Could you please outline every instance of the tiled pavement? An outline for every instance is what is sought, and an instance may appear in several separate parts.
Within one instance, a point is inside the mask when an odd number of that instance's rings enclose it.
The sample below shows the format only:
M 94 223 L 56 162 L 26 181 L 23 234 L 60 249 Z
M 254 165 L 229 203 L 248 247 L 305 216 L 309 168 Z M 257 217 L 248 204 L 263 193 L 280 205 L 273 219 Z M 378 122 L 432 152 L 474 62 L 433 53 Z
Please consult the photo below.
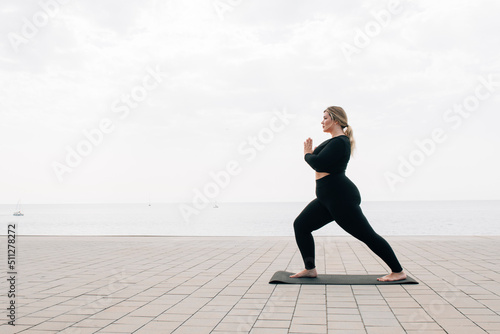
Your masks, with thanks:
M 99 237 L 17 236 L 16 327 L 7 325 L 7 236 L 0 236 L 1 261 L 3 268 L 0 274 L 2 321 L 0 333 L 218 333 L 356 333 L 452 333 L 457 334 L 500 333 L 500 236 L 430 236 L 386 237 L 395 250 L 406 271 L 419 281 L 419 285 L 361 286 L 272 285 L 267 282 L 276 270 L 296 271 L 303 268 L 293 237 Z M 334 237 L 316 237 L 317 264 L 319 273 L 384 274 L 387 268 L 365 245 L 349 236 Z

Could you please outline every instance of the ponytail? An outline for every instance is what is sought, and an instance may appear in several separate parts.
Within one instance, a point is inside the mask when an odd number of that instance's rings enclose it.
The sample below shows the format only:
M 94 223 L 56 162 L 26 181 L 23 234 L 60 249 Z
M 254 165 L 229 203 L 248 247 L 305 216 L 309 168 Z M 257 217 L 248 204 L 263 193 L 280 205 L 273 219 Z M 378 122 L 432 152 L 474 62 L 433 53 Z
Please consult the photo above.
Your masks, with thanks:
M 356 145 L 355 140 L 353 134 L 353 130 L 351 126 L 349 125 L 347 125 L 344 129 L 343 128 L 344 132 L 348 137 L 350 141 L 351 153 L 352 156 L 355 149 Z

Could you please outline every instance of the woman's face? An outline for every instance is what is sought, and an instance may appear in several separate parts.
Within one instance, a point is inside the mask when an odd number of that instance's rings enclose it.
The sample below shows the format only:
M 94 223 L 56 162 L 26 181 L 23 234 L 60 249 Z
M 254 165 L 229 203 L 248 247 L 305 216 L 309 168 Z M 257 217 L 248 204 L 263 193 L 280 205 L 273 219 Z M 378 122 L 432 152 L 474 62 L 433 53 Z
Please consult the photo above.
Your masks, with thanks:
M 323 127 L 323 132 L 330 132 L 333 130 L 333 126 L 334 122 L 331 118 L 329 113 L 326 110 L 323 115 L 323 119 L 321 123 Z

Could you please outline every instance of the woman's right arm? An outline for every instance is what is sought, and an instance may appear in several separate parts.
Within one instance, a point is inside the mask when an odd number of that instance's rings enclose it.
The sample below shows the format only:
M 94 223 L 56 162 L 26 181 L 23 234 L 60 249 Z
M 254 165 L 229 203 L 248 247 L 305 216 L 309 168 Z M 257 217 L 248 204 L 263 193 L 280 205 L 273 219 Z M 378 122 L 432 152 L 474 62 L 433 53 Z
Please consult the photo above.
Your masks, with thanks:
M 332 139 L 318 154 L 310 153 L 306 153 L 304 156 L 305 161 L 317 172 L 327 172 L 328 169 L 333 166 L 344 156 L 345 152 L 345 144 L 342 140 L 338 140 Z

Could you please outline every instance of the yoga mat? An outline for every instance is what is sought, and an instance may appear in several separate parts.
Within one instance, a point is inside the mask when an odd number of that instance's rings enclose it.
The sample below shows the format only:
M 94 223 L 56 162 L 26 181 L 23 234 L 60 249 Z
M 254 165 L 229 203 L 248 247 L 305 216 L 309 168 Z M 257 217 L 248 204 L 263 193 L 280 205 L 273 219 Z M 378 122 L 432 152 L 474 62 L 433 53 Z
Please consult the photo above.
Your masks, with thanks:
M 314 278 L 290 278 L 289 276 L 295 274 L 291 272 L 281 271 L 277 271 L 268 283 L 281 284 L 308 284 L 331 285 L 376 285 L 399 284 L 417 284 L 419 283 L 409 276 L 404 280 L 385 282 L 377 281 L 378 276 L 379 277 L 385 276 L 385 274 L 377 275 L 356 275 L 334 274 L 318 274 L 318 277 Z

